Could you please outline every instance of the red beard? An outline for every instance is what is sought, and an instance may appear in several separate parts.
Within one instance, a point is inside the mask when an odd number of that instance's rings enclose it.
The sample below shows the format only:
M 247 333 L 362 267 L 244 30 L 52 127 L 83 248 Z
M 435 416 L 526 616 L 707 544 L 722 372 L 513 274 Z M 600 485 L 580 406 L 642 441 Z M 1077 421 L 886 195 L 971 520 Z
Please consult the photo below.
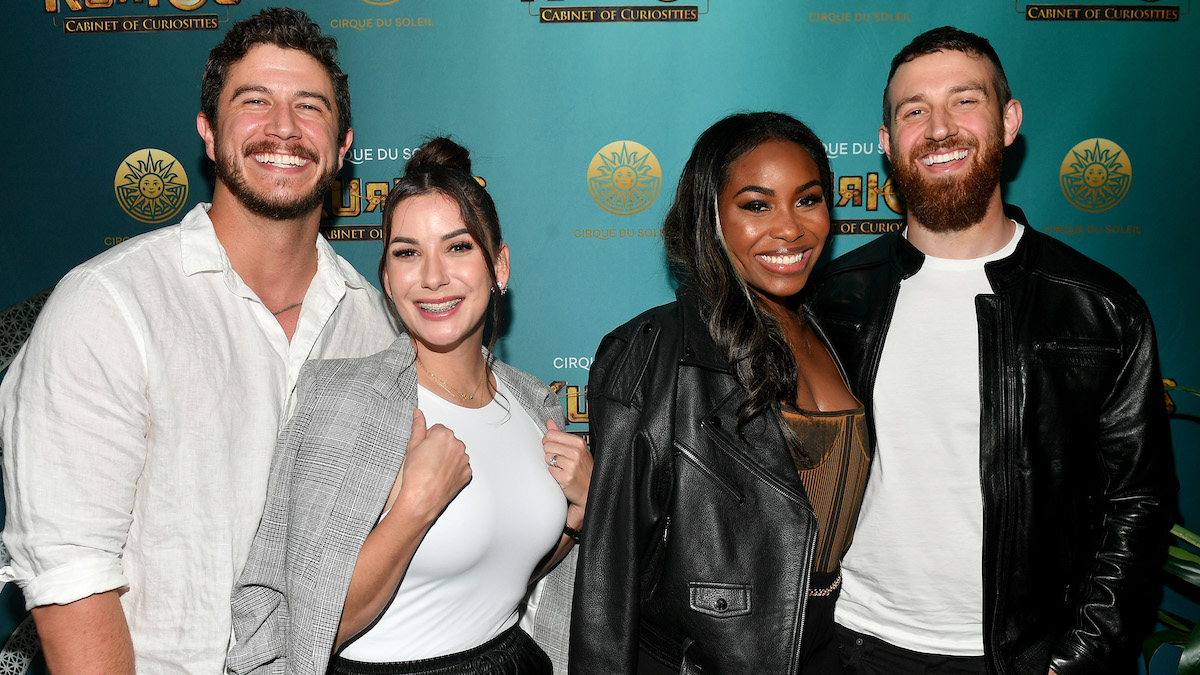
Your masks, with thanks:
M 908 213 L 927 229 L 933 232 L 955 232 L 965 230 L 984 219 L 990 200 L 999 183 L 1003 165 L 1003 146 L 1000 128 L 992 130 L 981 150 L 978 139 L 972 139 L 966 144 L 973 152 L 975 160 L 964 175 L 932 177 L 920 169 L 919 157 L 931 152 L 965 145 L 961 139 L 926 143 L 914 148 L 905 161 L 893 164 L 893 178 L 907 205 Z M 891 155 L 897 159 L 901 156 L 893 140 Z

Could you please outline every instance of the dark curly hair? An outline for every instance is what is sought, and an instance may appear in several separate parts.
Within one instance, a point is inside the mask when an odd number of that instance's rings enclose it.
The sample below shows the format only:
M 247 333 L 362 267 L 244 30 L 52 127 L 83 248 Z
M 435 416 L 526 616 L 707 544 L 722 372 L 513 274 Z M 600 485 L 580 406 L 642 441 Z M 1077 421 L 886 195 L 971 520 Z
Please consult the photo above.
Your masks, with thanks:
M 244 57 L 251 48 L 264 44 L 303 51 L 322 64 L 331 80 L 334 92 L 339 141 L 344 141 L 351 126 L 351 105 L 348 79 L 337 61 L 337 43 L 333 37 L 323 35 L 318 25 L 311 20 L 305 12 L 291 8 L 281 7 L 264 9 L 257 14 L 234 24 L 221 42 L 211 50 L 203 72 L 201 84 L 201 111 L 215 127 L 217 121 L 219 97 L 227 79 L 229 69 Z

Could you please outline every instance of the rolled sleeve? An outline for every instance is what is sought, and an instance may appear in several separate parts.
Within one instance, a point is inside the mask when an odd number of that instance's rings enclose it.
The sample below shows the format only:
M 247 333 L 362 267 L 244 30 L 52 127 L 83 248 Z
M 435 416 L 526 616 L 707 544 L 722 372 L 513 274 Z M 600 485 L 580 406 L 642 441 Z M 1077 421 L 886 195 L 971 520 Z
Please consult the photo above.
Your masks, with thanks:
M 129 316 L 104 284 L 88 273 L 71 273 L 59 285 L 42 312 L 29 339 L 0 386 L 6 519 L 3 537 L 12 559 L 6 574 L 23 588 L 28 607 L 62 604 L 127 585 L 121 558 L 130 530 L 137 481 L 145 462 L 148 430 L 145 369 L 141 343 L 130 329 Z

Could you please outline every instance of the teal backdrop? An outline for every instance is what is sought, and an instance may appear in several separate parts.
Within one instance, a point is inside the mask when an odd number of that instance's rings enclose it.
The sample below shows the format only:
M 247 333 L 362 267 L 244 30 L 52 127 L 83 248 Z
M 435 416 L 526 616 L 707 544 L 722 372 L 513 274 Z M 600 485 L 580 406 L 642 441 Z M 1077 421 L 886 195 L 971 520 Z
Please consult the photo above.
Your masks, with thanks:
M 326 230 L 336 249 L 372 279 L 379 255 L 379 205 L 410 153 L 429 135 L 449 134 L 468 147 L 498 207 L 513 266 L 508 322 L 499 348 L 502 357 L 558 387 L 577 431 L 586 433 L 588 367 L 601 336 L 637 313 L 674 297 L 658 231 L 696 135 L 719 118 L 735 111 L 778 110 L 797 115 L 826 141 L 839 188 L 831 253 L 838 256 L 890 228 L 901 218 L 878 142 L 881 96 L 891 56 L 922 30 L 949 24 L 989 37 L 1002 58 L 1015 96 L 1023 102 L 1024 122 L 1006 164 L 1006 200 L 1024 208 L 1033 227 L 1056 236 L 1125 276 L 1145 297 L 1157 323 L 1164 376 L 1195 387 L 1200 383 L 1194 256 L 1200 244 L 1196 218 L 1193 134 L 1200 117 L 1200 18 L 1189 0 L 1110 0 L 1106 3 L 893 0 L 292 0 L 336 39 L 352 87 L 354 144 L 326 207 Z M 52 286 L 72 267 L 126 238 L 178 220 L 181 212 L 212 194 L 196 126 L 200 73 L 208 52 L 229 24 L 272 4 L 269 0 L 11 0 L 0 10 L 6 38 L 0 45 L 8 103 L 0 108 L 7 160 L 3 167 L 0 308 Z M 1183 523 L 1200 525 L 1199 401 L 1180 397 L 1173 429 Z M 0 598 L 0 634 L 7 635 L 23 616 L 18 591 L 9 587 Z M 1165 606 L 1194 615 L 1197 607 L 1170 593 Z

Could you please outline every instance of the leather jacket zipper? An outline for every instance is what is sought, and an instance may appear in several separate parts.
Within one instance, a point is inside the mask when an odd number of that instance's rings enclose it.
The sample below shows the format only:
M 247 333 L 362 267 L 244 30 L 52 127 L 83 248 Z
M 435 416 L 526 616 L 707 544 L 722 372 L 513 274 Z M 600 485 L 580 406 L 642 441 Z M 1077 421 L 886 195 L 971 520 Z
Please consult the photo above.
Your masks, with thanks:
M 710 468 L 694 453 L 683 445 L 676 443 L 676 450 L 677 454 L 694 466 L 718 487 L 730 497 L 735 500 L 739 507 L 745 504 L 745 499 L 737 490 Z
M 804 577 L 801 584 L 801 594 L 798 601 L 799 605 L 796 610 L 800 616 L 797 632 L 793 637 L 793 644 L 797 647 L 793 648 L 792 675 L 800 672 L 800 665 L 799 660 L 803 647 L 803 637 L 807 620 L 807 605 L 811 584 L 813 561 L 817 540 L 815 534 L 809 537 L 806 556 L 809 562 L 804 568 Z M 809 513 L 809 520 L 810 530 L 815 533 L 815 515 Z
M 1047 341 L 1043 342 L 1035 342 L 1034 349 L 1036 352 L 1047 351 L 1055 351 L 1068 352 L 1083 355 L 1093 354 L 1108 355 L 1119 355 L 1120 351 L 1118 347 L 1112 345 L 1076 343 L 1053 341 Z

